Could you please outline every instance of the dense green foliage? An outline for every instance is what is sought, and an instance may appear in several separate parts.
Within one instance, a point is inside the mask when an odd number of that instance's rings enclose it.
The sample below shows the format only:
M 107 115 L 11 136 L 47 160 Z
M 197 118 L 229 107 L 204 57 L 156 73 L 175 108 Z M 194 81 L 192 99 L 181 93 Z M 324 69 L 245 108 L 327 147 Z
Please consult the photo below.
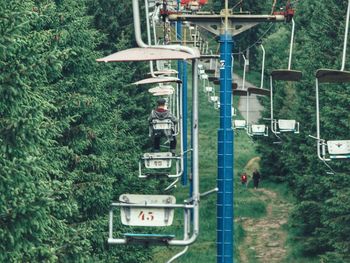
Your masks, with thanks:
M 272 144 L 278 139 L 272 135 L 268 140 L 259 141 L 258 151 L 262 154 L 262 165 L 263 173 L 275 180 L 288 182 L 298 201 L 291 219 L 291 224 L 295 239 L 303 256 L 318 256 L 323 258 L 325 262 L 349 262 L 350 245 L 348 233 L 350 221 L 349 197 L 350 183 L 349 177 L 350 167 L 349 163 L 345 161 L 332 161 L 329 165 L 335 170 L 335 174 L 326 173 L 330 170 L 317 157 L 315 140 L 307 136 L 316 134 L 315 97 L 315 84 L 314 73 L 319 68 L 329 68 L 340 69 L 347 4 L 346 1 L 302 1 L 297 5 L 296 24 L 296 35 L 292 68 L 303 71 L 303 81 L 297 84 L 276 82 L 274 99 L 276 118 L 286 118 L 295 119 L 300 122 L 302 132 L 298 135 L 282 135 L 282 144 Z M 350 121 L 349 117 L 350 91 L 349 86 L 341 85 L 328 85 L 322 84 L 320 92 L 322 139 L 349 139 Z M 275 32 L 265 39 L 265 46 L 267 53 L 267 70 L 287 68 L 290 31 L 288 24 L 277 27 Z M 269 101 L 264 104 L 269 108 Z M 270 116 L 267 109 L 265 116 Z M 346 68 L 350 68 L 348 62 Z
M 108 222 L 107 215 L 109 203 L 122 193 L 131 192 L 152 193 L 158 186 L 155 181 L 148 182 L 136 180 L 137 160 L 145 144 L 147 114 L 152 103 L 143 89 L 126 86 L 146 71 L 144 64 L 99 65 L 95 62 L 97 58 L 134 45 L 132 24 L 131 1 L 109 0 L 12 0 L 0 2 L 0 168 L 0 262 L 144 262 L 151 259 L 150 251 L 137 247 L 108 247 L 106 242 Z M 274 180 L 288 182 L 298 202 L 291 219 L 291 231 L 303 257 L 320 257 L 326 262 L 350 262 L 350 166 L 348 162 L 335 161 L 330 164 L 337 173 L 328 174 L 329 169 L 317 159 L 315 141 L 307 136 L 316 134 L 314 71 L 319 68 L 340 68 L 346 1 L 318 1 L 304 0 L 297 3 L 295 52 L 293 58 L 293 68 L 304 71 L 303 81 L 299 84 L 276 83 L 274 102 L 276 117 L 297 119 L 301 124 L 301 133 L 297 135 L 281 135 L 283 144 L 272 144 L 277 139 L 272 136 L 266 140 L 258 140 L 258 149 L 262 157 L 262 173 Z M 350 86 L 321 85 L 321 115 L 322 137 L 326 139 L 349 139 L 350 120 L 349 116 Z M 277 25 L 264 41 L 267 52 L 267 70 L 287 67 L 290 25 Z M 244 49 L 255 41 L 268 27 L 264 26 L 236 38 L 237 48 Z M 272 1 L 243 1 L 242 9 L 258 13 L 270 13 Z M 218 11 L 223 7 L 223 1 L 214 0 L 208 5 Z M 254 51 L 250 58 L 259 57 L 260 53 Z M 117 225 L 117 232 L 122 232 L 122 225 Z M 256 62 L 253 67 L 260 68 L 260 62 Z M 238 1 L 229 1 L 231 6 Z
M 94 59 L 132 45 L 132 30 L 128 29 L 132 23 L 130 3 L 117 1 L 0 1 L 1 18 L 0 61 L 1 65 L 0 141 L 1 145 L 0 176 L 0 262 L 109 262 L 135 262 L 148 258 L 149 254 L 142 249 L 131 247 L 125 251 L 119 248 L 109 248 L 106 242 L 108 226 L 108 208 L 111 201 L 117 199 L 121 193 L 137 191 L 146 193 L 156 186 L 154 182 L 150 184 L 135 180 L 137 160 L 147 132 L 144 121 L 151 107 L 150 96 L 136 88 L 125 86 L 137 78 L 143 65 L 98 65 Z M 109 12 L 114 12 L 113 18 Z

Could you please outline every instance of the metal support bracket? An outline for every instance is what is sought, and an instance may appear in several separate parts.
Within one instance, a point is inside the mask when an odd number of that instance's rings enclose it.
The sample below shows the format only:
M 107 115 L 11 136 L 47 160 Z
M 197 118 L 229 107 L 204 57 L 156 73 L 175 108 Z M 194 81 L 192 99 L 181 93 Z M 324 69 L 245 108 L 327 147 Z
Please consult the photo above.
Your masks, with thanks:
M 122 208 L 125 212 L 125 217 L 127 221 L 130 221 L 131 215 L 130 207 L 122 207 Z M 130 201 L 127 196 L 124 195 L 123 197 L 123 201 L 126 203 L 130 203 Z
M 170 213 L 172 209 L 167 208 L 165 209 L 164 210 L 164 221 L 166 222 L 170 221 L 169 220 Z M 170 204 L 171 202 L 171 198 L 168 198 L 166 201 L 167 204 Z

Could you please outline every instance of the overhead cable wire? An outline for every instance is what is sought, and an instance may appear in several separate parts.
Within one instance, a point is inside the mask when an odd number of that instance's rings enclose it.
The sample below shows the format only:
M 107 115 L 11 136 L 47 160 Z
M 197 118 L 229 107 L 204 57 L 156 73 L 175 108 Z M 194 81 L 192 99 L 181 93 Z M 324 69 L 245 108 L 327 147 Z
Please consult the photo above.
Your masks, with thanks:
M 245 49 L 244 50 L 237 53 L 233 53 L 234 55 L 238 55 L 242 54 L 254 46 L 256 46 L 268 32 L 269 32 L 273 25 L 273 23 L 270 23 L 270 25 L 266 31 L 252 44 L 250 45 Z

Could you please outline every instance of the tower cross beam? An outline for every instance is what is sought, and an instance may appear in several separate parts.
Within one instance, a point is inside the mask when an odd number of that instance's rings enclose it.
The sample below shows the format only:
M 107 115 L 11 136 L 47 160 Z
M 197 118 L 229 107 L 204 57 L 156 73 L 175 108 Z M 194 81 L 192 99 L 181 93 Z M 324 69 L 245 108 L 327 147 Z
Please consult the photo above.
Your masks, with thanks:
M 287 18 L 283 15 L 265 15 L 237 14 L 229 14 L 227 17 L 230 25 L 228 34 L 229 33 L 235 36 L 261 23 L 272 22 L 284 22 Z M 225 14 L 221 14 L 207 15 L 208 14 L 200 15 L 178 14 L 173 14 L 169 15 L 169 21 L 185 21 L 198 25 L 203 28 L 217 36 L 221 34 L 224 27 Z

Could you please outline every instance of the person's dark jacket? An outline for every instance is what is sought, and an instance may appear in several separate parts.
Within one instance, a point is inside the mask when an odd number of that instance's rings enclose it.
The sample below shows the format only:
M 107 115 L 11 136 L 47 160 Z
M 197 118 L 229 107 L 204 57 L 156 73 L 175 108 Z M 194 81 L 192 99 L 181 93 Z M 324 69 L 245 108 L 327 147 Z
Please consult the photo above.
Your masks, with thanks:
M 253 176 L 252 176 L 254 181 L 259 181 L 261 176 L 260 177 L 260 173 L 258 171 L 254 171 L 256 172 L 253 172 Z

